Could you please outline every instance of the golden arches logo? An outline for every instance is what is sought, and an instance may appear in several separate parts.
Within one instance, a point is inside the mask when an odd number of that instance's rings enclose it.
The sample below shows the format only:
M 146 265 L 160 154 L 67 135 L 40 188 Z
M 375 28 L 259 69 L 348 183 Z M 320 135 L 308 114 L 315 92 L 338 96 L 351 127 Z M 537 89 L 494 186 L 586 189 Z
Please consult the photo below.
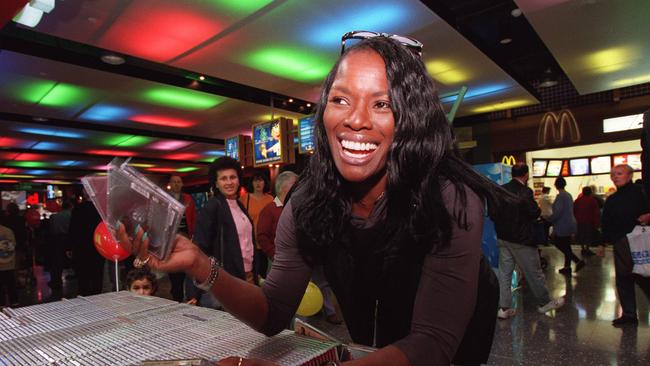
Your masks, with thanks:
M 504 155 L 502 158 L 501 163 L 506 165 L 513 166 L 516 164 L 516 160 L 514 156 L 513 155 L 509 155 L 509 156 Z
M 559 114 L 552 112 L 548 112 L 544 114 L 540 122 L 537 140 L 538 146 L 545 146 L 548 142 L 559 143 L 565 141 L 566 136 L 570 137 L 568 142 L 576 143 L 580 141 L 581 139 L 580 131 L 574 116 L 570 110 L 566 109 L 560 111 Z

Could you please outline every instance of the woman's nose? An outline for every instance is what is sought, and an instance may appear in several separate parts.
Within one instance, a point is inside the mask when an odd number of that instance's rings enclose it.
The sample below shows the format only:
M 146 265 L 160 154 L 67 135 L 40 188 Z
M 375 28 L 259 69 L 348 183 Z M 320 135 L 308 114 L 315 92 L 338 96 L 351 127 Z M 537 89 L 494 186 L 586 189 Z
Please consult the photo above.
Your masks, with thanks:
M 369 129 L 373 126 L 372 125 L 369 111 L 368 110 L 365 105 L 360 104 L 356 104 L 352 106 L 352 107 L 346 119 L 345 124 L 354 130 Z

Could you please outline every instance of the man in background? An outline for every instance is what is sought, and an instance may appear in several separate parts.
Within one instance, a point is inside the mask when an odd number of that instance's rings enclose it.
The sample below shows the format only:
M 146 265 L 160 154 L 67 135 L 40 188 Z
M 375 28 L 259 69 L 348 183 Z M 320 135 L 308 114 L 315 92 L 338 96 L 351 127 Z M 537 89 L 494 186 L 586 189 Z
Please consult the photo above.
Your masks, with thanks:
M 97 251 L 94 244 L 94 232 L 101 219 L 94 205 L 84 190 L 84 201 L 79 204 L 72 210 L 70 219 L 69 232 L 72 254 L 73 268 L 77 276 L 78 284 L 78 291 L 80 296 L 87 296 L 101 293 L 103 284 L 103 276 L 105 260 Z
M 276 178 L 275 185 L 276 197 L 262 209 L 259 215 L 257 231 L 257 243 L 269 260 L 273 261 L 275 250 L 274 240 L 275 240 L 276 229 L 284 204 L 285 198 L 289 191 L 295 183 L 298 177 L 294 172 L 286 171 L 279 174 Z

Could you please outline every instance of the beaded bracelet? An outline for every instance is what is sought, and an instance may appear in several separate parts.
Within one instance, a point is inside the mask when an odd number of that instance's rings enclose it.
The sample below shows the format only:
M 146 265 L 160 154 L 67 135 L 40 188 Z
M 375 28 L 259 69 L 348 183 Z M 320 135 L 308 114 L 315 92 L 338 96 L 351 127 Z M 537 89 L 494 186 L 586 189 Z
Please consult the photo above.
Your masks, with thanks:
M 219 274 L 220 262 L 213 256 L 209 257 L 211 266 L 210 273 L 206 280 L 204 282 L 200 283 L 197 282 L 196 279 L 193 279 L 194 286 L 206 292 L 210 291 L 215 282 L 219 278 Z

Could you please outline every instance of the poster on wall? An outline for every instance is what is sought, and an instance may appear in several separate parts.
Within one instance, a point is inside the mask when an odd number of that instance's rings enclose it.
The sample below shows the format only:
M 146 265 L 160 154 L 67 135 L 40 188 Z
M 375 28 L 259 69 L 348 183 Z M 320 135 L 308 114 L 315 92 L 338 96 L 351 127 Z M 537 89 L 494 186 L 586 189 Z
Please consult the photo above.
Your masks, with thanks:
M 284 162 L 283 149 L 282 143 L 283 139 L 283 130 L 282 125 L 278 119 L 277 121 L 266 122 L 253 125 L 253 139 L 254 165 L 257 167 L 265 164 L 280 163 Z
M 226 139 L 226 156 L 230 157 L 236 160 L 240 160 L 239 148 L 240 148 L 239 140 L 239 136 L 234 136 Z

